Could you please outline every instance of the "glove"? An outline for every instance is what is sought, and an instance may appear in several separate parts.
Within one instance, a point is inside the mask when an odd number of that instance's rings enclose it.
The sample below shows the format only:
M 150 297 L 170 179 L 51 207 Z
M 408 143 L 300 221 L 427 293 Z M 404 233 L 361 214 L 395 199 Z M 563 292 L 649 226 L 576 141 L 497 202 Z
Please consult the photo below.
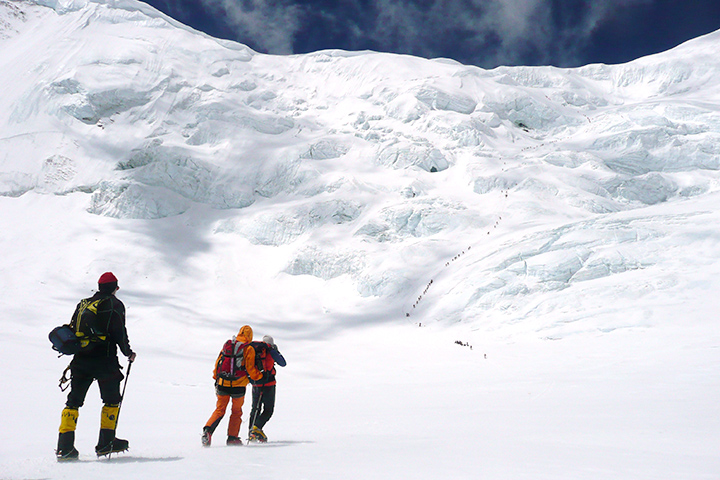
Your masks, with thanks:
M 129 363 L 133 363 L 134 362 L 136 357 L 136 353 L 134 352 L 132 352 L 128 358 Z

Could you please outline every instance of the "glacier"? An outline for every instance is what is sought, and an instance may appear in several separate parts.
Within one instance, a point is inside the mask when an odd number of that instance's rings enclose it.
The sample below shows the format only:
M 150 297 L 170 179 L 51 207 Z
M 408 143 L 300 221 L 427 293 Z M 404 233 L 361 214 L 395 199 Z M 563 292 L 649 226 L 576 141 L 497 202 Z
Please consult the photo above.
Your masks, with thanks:
M 720 307 L 716 293 L 720 262 L 720 88 L 720 31 L 692 40 L 668 51 L 620 65 L 588 65 L 580 68 L 504 67 L 487 70 L 450 61 L 374 52 L 320 51 L 303 55 L 271 56 L 198 32 L 135 0 L 0 0 L 0 215 L 3 221 L 0 310 L 11 334 L 2 344 L 8 355 L 21 352 L 21 342 L 41 352 L 49 320 L 30 315 L 14 299 L 43 300 L 58 322 L 71 302 L 104 271 L 113 268 L 128 299 L 131 337 L 163 367 L 182 345 L 181 360 L 190 378 L 170 385 L 204 409 L 198 386 L 218 342 L 243 322 L 296 345 L 339 342 L 323 354 L 350 358 L 338 368 L 350 378 L 362 378 L 384 364 L 358 352 L 374 344 L 357 344 L 360 332 L 411 339 L 391 359 L 418 358 L 428 376 L 472 380 L 468 403 L 457 408 L 472 419 L 488 382 L 497 394 L 492 405 L 514 404 L 487 427 L 496 433 L 508 421 L 535 468 L 548 468 L 543 476 L 515 465 L 506 477 L 502 462 L 520 460 L 511 451 L 514 437 L 496 437 L 504 455 L 481 454 L 490 478 L 557 478 L 563 464 L 545 465 L 550 448 L 522 429 L 516 395 L 528 391 L 554 413 L 530 427 L 552 432 L 563 405 L 602 432 L 602 421 L 574 409 L 572 382 L 584 386 L 580 399 L 600 411 L 602 400 L 564 362 L 579 357 L 579 371 L 598 376 L 591 359 L 620 374 L 627 365 L 616 359 L 630 351 L 637 368 L 620 385 L 632 391 L 644 377 L 661 380 L 666 369 L 678 369 L 677 382 L 658 392 L 681 404 L 680 384 L 703 397 L 691 422 L 679 428 L 691 451 L 662 477 L 659 461 L 677 438 L 651 429 L 652 420 L 628 436 L 627 450 L 644 434 L 656 436 L 639 470 L 643 478 L 710 478 L 720 465 L 710 452 L 717 444 L 718 332 L 712 320 Z M 305 376 L 288 382 L 300 405 L 314 405 L 314 396 L 302 384 L 335 380 L 339 373 L 326 371 L 320 353 L 306 353 L 297 345 L 289 357 L 298 358 Z M 574 478 L 634 478 L 629 460 L 611 474 L 597 465 L 592 473 L 581 473 L 597 443 L 591 439 L 570 463 Z M 372 420 L 351 420 L 330 407 L 333 401 L 362 411 L 361 395 L 350 399 L 333 390 L 323 408 L 334 421 L 384 430 Z M 655 390 L 639 394 L 636 404 L 616 392 L 610 374 L 599 379 L 604 396 L 637 415 Z M 446 444 L 437 450 L 457 459 L 457 479 L 482 471 L 469 445 L 454 454 Z M 342 439 L 338 451 L 324 452 L 325 479 L 349 473 L 338 459 L 359 445 Z M 476 351 L 456 346 L 438 348 L 454 362 L 428 364 L 433 337 L 473 343 Z M 438 402 L 423 373 L 408 369 L 406 391 Z M 462 440 L 492 450 L 492 438 L 477 440 L 483 419 L 455 426 Z M 383 472 L 362 466 L 363 478 L 397 478 L 389 460 Z M 446 471 L 408 467 L 405 475 L 432 479 Z M 487 374 L 479 352 L 508 359 Z M 411 416 L 388 419 L 401 431 L 417 431 Z M 274 472 L 286 477 L 301 460 L 294 456 Z M 530 352 L 545 353 L 553 347 L 562 352 L 533 364 Z M 384 371 L 370 397 L 391 389 Z M 473 373 L 447 373 L 462 361 L 474 367 Z M 29 471 L 48 477 L 49 465 L 35 462 Z M 683 351 L 688 357 L 682 368 L 666 365 Z M 15 479 L 23 467 L 0 456 Z M 394 414 L 404 409 L 398 392 L 389 403 Z M 26 454 L 30 440 L 13 447 L 13 458 Z M 699 416 L 709 422 L 691 442 Z M 412 410 L 414 418 L 432 416 L 423 406 Z M 146 399 L 159 393 L 141 379 Z M 437 440 L 437 433 L 420 448 L 426 455 Z M 506 373 L 522 379 L 505 390 Z M 613 426 L 639 421 L 629 413 Z M 412 434 L 397 443 L 410 452 Z M 156 448 L 161 458 L 175 459 L 173 452 Z M 329 387 L 352 392 L 355 382 Z M 40 416 L 52 424 L 59 409 Z M 605 447 L 615 430 L 596 440 Z M 398 448 L 392 458 L 413 459 Z M 50 367 L 41 368 L 43 378 L 56 374 Z M 396 344 L 382 339 L 384 353 Z M 10 397 L 2 405 L 19 408 Z M 672 433 L 674 422 L 658 430 Z M 560 380 L 543 383 L 543 374 Z

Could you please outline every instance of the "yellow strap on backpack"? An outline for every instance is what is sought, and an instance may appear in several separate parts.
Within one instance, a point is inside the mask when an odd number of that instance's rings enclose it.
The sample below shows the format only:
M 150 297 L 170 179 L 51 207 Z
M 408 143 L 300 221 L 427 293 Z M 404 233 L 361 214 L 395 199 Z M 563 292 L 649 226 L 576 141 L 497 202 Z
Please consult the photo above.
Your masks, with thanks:
M 93 339 L 93 338 L 87 336 L 80 330 L 81 324 L 81 317 L 85 310 L 88 310 L 97 316 L 99 304 L 106 299 L 102 298 L 91 302 L 87 301 L 90 299 L 83 300 L 78 310 L 78 314 L 75 320 L 75 334 L 80 340 L 81 344 L 81 348 L 86 348 Z M 94 339 L 101 341 L 106 341 L 106 335 L 97 335 Z

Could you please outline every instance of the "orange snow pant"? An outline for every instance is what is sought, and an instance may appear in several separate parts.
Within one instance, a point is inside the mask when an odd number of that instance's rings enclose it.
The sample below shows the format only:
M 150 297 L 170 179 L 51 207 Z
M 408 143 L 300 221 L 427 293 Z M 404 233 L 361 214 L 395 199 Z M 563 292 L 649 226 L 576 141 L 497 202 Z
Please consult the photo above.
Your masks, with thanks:
M 242 407 L 244 403 L 244 396 L 224 395 L 218 392 L 217 399 L 216 408 L 207 422 L 206 426 L 212 434 L 224 416 L 228 405 L 232 399 L 231 411 L 228 428 L 228 436 L 238 437 L 242 420 Z

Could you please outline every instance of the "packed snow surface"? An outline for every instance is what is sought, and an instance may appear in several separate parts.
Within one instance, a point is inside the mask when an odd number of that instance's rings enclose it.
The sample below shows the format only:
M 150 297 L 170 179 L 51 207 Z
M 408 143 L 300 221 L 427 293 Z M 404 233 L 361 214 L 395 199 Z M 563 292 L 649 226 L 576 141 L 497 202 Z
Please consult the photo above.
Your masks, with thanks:
M 720 471 L 720 279 L 720 31 L 694 40 L 667 52 L 620 65 L 590 65 L 575 69 L 511 67 L 486 70 L 453 62 L 371 52 L 324 51 L 296 56 L 263 56 L 242 45 L 207 37 L 134 0 L 0 0 L 0 298 L 3 434 L 0 444 L 1 479 L 181 478 L 330 479 L 717 479 Z M 55 357 L 46 334 L 68 319 L 79 299 L 90 295 L 105 270 L 118 275 L 132 345 L 139 355 L 129 378 L 118 435 L 130 440 L 131 450 L 107 461 L 94 458 L 101 402 L 94 387 L 81 410 L 76 440 L 82 462 L 58 465 L 53 455 L 65 394 L 55 387 L 68 359 Z M 200 432 L 216 403 L 210 370 L 221 345 L 245 324 L 275 338 L 289 365 L 279 370 L 276 413 L 265 429 L 271 444 L 225 448 L 223 422 L 210 449 L 200 447 Z

